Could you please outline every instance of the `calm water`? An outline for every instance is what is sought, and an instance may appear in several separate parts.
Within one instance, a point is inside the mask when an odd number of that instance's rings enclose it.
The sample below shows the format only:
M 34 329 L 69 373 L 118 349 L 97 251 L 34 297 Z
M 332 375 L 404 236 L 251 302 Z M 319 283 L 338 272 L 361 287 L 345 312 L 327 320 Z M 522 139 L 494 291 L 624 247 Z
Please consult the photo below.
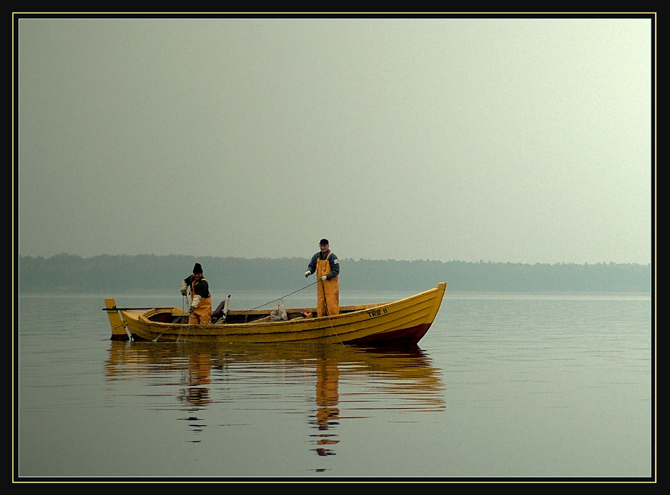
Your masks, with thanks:
M 341 477 L 520 478 L 649 477 L 652 473 L 651 315 L 649 294 L 570 294 L 546 295 L 447 293 L 437 320 L 418 348 L 396 353 L 340 346 L 225 346 L 110 342 L 107 316 L 102 310 L 104 296 L 116 296 L 119 306 L 181 305 L 180 294 L 21 295 L 19 313 L 16 471 L 25 479 L 41 477 L 206 477 L 337 478 Z M 233 293 L 232 309 L 249 309 L 281 295 L 275 293 Z M 342 295 L 342 304 L 396 299 L 409 293 L 357 294 Z M 287 306 L 311 305 L 314 295 L 300 293 L 285 300 Z

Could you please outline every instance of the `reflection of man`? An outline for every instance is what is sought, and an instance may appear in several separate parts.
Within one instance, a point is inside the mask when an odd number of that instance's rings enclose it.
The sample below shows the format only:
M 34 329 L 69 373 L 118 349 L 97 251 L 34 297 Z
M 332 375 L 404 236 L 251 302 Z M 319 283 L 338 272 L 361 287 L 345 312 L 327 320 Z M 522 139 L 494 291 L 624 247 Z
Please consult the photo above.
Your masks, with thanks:
M 338 444 L 340 441 L 332 438 L 336 436 L 332 433 L 328 433 L 332 425 L 338 424 L 339 416 L 340 411 L 338 407 L 339 399 L 339 369 L 336 361 L 329 362 L 327 359 L 318 359 L 317 364 L 316 403 L 318 407 L 316 414 L 316 425 L 320 432 L 318 436 L 316 452 L 321 456 L 335 455 L 331 450 L 325 446 Z
M 318 278 L 317 289 L 317 317 L 327 316 L 339 315 L 339 271 L 340 269 L 338 257 L 329 249 L 329 241 L 326 239 L 321 239 L 320 244 L 320 251 L 315 254 L 312 258 L 305 273 L 306 277 L 316 272 Z
M 189 355 L 188 380 L 188 390 L 186 396 L 186 400 L 191 404 L 195 406 L 203 406 L 212 403 L 210 395 L 210 389 L 204 385 L 211 384 L 211 356 L 207 353 Z

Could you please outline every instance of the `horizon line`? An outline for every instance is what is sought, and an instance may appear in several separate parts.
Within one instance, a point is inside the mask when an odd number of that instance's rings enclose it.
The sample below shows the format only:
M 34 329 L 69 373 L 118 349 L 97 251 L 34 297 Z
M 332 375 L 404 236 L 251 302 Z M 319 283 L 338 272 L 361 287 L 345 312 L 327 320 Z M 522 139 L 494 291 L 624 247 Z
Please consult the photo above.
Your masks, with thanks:
M 404 259 L 388 258 L 384 259 L 378 258 L 364 258 L 342 257 L 342 261 L 351 261 L 355 262 L 366 261 L 395 262 L 428 262 L 451 263 L 488 264 L 545 265 L 630 265 L 649 266 L 653 265 L 653 261 L 641 262 L 627 262 L 605 261 L 592 262 L 586 261 L 581 262 L 573 261 L 535 262 L 525 261 L 497 261 L 481 259 L 477 261 L 467 261 L 455 259 L 448 260 L 432 259 L 426 258 Z M 15 258 L 41 258 L 47 260 L 57 257 L 75 257 L 83 259 L 91 259 L 99 257 L 166 257 L 188 257 L 197 261 L 199 259 L 234 259 L 251 261 L 256 260 L 275 260 L 298 259 L 309 259 L 303 256 L 263 257 L 258 256 L 252 257 L 248 257 L 228 255 L 229 256 L 178 254 L 180 253 L 166 254 L 145 253 L 139 254 L 97 254 L 88 256 L 66 252 L 50 255 L 51 256 L 37 255 L 15 254 Z

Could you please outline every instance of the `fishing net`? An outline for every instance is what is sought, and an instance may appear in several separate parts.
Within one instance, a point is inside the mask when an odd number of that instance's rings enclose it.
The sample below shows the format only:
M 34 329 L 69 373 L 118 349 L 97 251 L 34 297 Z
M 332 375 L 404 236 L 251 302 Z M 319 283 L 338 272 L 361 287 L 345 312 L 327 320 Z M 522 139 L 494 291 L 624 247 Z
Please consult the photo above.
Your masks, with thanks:
M 276 308 L 271 311 L 270 318 L 271 321 L 279 321 L 284 320 L 284 321 L 288 320 L 288 316 L 283 304 L 279 304 Z

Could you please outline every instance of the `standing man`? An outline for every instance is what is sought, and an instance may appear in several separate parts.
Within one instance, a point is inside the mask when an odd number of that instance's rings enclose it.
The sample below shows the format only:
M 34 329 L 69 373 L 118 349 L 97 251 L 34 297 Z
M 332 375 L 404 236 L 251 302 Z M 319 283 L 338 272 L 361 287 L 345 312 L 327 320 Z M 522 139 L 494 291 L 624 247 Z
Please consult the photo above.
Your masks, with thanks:
M 317 287 L 317 317 L 339 315 L 339 261 L 337 257 L 329 248 L 329 241 L 326 239 L 321 239 L 320 244 L 320 251 L 315 254 L 312 258 L 305 273 L 305 278 L 316 272 L 318 278 Z
M 193 274 L 188 277 L 182 282 L 180 290 L 184 296 L 190 286 L 191 304 L 189 308 L 189 324 L 207 324 L 211 323 L 211 294 L 210 294 L 207 280 L 203 276 L 203 269 L 199 263 L 195 263 L 193 270 Z

